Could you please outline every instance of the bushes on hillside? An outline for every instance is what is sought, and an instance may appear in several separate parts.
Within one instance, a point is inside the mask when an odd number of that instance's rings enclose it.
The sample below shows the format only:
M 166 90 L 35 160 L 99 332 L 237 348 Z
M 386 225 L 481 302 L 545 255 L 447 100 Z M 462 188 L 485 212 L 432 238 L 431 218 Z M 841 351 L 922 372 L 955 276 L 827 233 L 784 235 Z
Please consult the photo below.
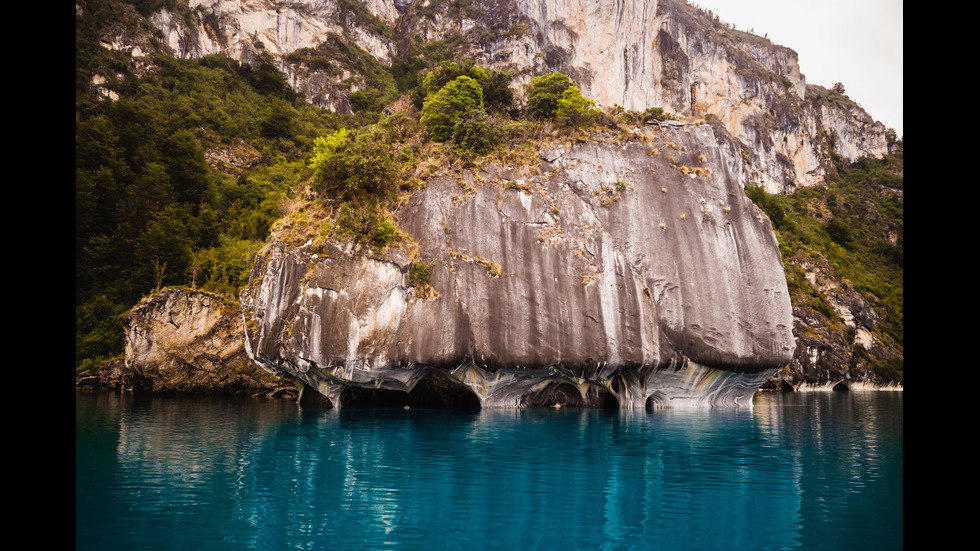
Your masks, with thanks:
M 527 101 L 526 112 L 532 118 L 543 120 L 554 120 L 558 109 L 558 104 L 566 90 L 574 86 L 568 76 L 561 73 L 552 73 L 547 75 L 532 78 Z
M 487 112 L 504 114 L 511 110 L 513 103 L 513 91 L 509 86 L 511 75 L 505 72 L 492 70 L 488 71 L 476 66 L 472 61 L 461 63 L 451 62 L 441 64 L 427 73 L 422 82 L 412 93 L 413 102 L 418 108 L 422 108 L 426 99 L 434 95 L 446 85 L 461 76 L 466 76 L 471 78 L 479 84 L 483 92 L 483 107 Z
M 319 136 L 314 142 L 314 153 L 309 165 L 314 172 L 313 186 L 315 190 L 325 193 L 331 197 L 346 200 L 352 200 L 362 195 L 381 197 L 389 196 L 397 190 L 395 160 L 389 144 L 380 131 L 368 131 L 356 135 L 342 128 L 325 138 Z
M 460 76 L 445 85 L 425 101 L 422 111 L 420 122 L 426 127 L 434 141 L 443 142 L 451 137 L 456 122 L 470 111 L 483 112 L 483 90 L 477 81 L 467 76 Z
M 596 109 L 595 102 L 582 96 L 580 91 L 577 87 L 571 86 L 564 91 L 561 98 L 558 102 L 555 117 L 556 121 L 567 126 L 584 127 L 590 127 L 595 121 L 600 112 Z
M 567 126 L 584 127 L 592 126 L 599 114 L 595 102 L 582 96 L 580 89 L 574 86 L 569 77 L 561 73 L 552 73 L 547 75 L 533 78 L 531 81 L 526 110 L 530 117 L 542 120 L 551 120 Z

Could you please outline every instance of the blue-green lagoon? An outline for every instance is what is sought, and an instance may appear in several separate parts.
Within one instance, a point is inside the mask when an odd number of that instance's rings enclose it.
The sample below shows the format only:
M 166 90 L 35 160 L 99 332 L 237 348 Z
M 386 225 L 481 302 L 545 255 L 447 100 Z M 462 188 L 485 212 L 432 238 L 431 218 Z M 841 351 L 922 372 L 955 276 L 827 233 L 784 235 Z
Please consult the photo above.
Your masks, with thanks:
M 259 399 L 217 399 L 76 392 L 76 549 L 486 549 L 901 549 L 903 545 L 903 392 L 756 394 L 753 408 L 637 411 L 561 409 L 463 412 L 415 409 L 308 409 L 290 402 Z

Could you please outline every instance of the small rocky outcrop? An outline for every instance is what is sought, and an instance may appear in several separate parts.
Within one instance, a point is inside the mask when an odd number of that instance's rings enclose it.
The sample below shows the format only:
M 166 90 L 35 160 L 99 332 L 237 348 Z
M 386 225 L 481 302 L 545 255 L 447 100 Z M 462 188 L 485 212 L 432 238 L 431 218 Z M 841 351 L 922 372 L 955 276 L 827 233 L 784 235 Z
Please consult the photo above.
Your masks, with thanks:
M 117 359 L 108 362 L 102 366 L 98 371 L 93 371 L 87 370 L 76 374 L 75 386 L 76 390 L 107 390 L 118 391 L 130 389 L 132 386 L 129 382 L 124 360 L 122 359 Z
M 116 386 L 139 392 L 282 397 L 296 397 L 299 393 L 291 382 L 274 377 L 254 364 L 245 352 L 241 313 L 236 305 L 214 295 L 182 289 L 166 289 L 143 300 L 123 319 L 126 338 L 125 365 L 106 370 L 105 383 L 99 382 L 101 389 Z

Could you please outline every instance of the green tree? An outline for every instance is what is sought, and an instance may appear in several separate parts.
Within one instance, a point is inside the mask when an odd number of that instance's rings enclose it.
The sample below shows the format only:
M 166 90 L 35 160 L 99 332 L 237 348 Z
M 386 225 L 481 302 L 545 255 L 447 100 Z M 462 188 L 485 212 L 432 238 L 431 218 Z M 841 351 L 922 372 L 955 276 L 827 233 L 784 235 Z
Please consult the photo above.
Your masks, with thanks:
M 188 205 L 174 204 L 155 214 L 138 239 L 134 253 L 136 264 L 132 282 L 139 290 L 144 292 L 164 285 L 184 283 L 190 264 L 192 240 L 186 220 L 191 219 Z
M 483 105 L 487 111 L 504 114 L 512 109 L 513 101 L 513 90 L 509 87 L 512 77 L 510 73 L 493 70 L 486 70 L 475 65 L 474 61 L 470 60 L 461 63 L 453 62 L 442 63 L 431 71 L 427 73 L 417 92 L 413 91 L 413 100 L 420 109 L 423 105 L 424 99 L 435 94 L 447 84 L 461 76 L 467 76 L 477 81 L 483 91 Z
M 261 121 L 260 126 L 261 133 L 264 137 L 272 139 L 289 139 L 293 137 L 294 133 L 292 128 L 294 112 L 292 105 L 285 101 L 274 98 L 270 98 L 268 113 L 265 118 Z
M 576 86 L 571 86 L 563 92 L 561 99 L 558 102 L 555 117 L 559 123 L 571 126 L 582 127 L 587 127 L 592 125 L 599 113 L 595 106 L 595 102 L 582 96 L 580 91 Z
M 478 109 L 473 109 L 461 115 L 454 125 L 452 132 L 452 141 L 456 148 L 463 152 L 478 155 L 488 154 L 499 142 L 499 132 L 493 125 L 486 113 Z
M 128 310 L 127 306 L 114 303 L 104 295 L 98 295 L 76 308 L 75 328 L 76 332 L 75 368 L 77 372 L 88 369 L 97 370 L 105 361 L 122 354 L 124 343 L 124 333 L 121 317 Z
M 390 144 L 383 131 L 375 128 L 357 136 L 342 128 L 325 138 L 319 136 L 314 143 L 314 153 L 309 165 L 314 171 L 314 189 L 343 200 L 351 200 L 363 194 L 380 197 L 385 197 L 394 193 L 397 188 L 395 159 Z
M 471 61 L 462 63 L 450 62 L 441 64 L 428 73 L 425 77 L 422 84 L 426 97 L 434 95 L 446 85 L 461 76 L 466 76 L 473 79 L 483 87 L 484 83 L 488 82 L 488 76 L 485 70 L 477 66 Z
M 434 141 L 443 142 L 451 137 L 455 123 L 466 113 L 472 110 L 483 111 L 483 90 L 477 81 L 467 76 L 460 76 L 447 84 L 436 93 L 428 98 L 424 104 L 420 121 L 427 129 Z
M 558 110 L 559 102 L 562 98 L 565 91 L 574 85 L 568 76 L 558 72 L 532 78 L 528 98 L 526 110 L 530 117 L 543 120 L 554 120 Z
M 494 113 L 507 114 L 513 109 L 513 103 L 514 93 L 510 86 L 512 75 L 506 72 L 493 70 L 488 73 L 488 79 L 486 83 L 481 83 L 484 93 L 484 106 L 486 110 Z
M 369 111 L 372 106 L 372 101 L 369 95 L 362 90 L 358 90 L 350 94 L 348 101 L 353 112 L 358 113 Z
M 199 145 L 191 132 L 186 130 L 179 130 L 166 139 L 162 147 L 163 156 L 166 172 L 169 176 L 176 201 L 196 205 L 201 201 L 208 188 L 210 171 L 205 160 L 203 148 Z
M 837 217 L 830 220 L 825 226 L 825 229 L 832 240 L 838 244 L 846 248 L 850 248 L 851 242 L 853 238 L 851 228 Z
M 269 52 L 263 51 L 259 56 L 257 60 L 257 66 L 248 73 L 253 86 L 261 93 L 265 95 L 278 97 L 290 101 L 296 98 L 296 93 L 289 85 L 283 73 L 277 68 L 274 60 Z

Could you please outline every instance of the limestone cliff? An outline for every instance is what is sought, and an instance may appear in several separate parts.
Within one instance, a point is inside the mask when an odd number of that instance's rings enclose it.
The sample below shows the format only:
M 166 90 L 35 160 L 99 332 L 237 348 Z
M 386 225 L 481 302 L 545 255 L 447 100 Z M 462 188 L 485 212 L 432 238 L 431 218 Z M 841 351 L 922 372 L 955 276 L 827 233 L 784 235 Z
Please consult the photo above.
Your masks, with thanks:
M 692 404 L 745 404 L 764 380 L 788 362 L 794 350 L 790 304 L 776 239 L 768 219 L 744 195 L 709 125 L 640 131 L 626 144 L 591 142 L 542 152 L 541 167 L 503 167 L 433 178 L 398 213 L 398 223 L 417 244 L 417 256 L 431 267 L 430 290 L 423 292 L 408 280 L 409 259 L 404 254 L 370 255 L 342 243 L 291 248 L 275 237 L 260 256 L 242 300 L 250 355 L 268 369 L 298 379 L 340 406 L 353 389 L 412 393 L 421 382 L 426 394 L 447 402 L 474 395 L 483 407 L 617 404 L 621 407 Z
M 733 403 L 745 400 L 766 377 L 790 361 L 795 371 L 778 375 L 789 383 L 856 377 L 862 366 L 837 354 L 841 331 L 823 334 L 822 323 L 801 310 L 793 320 L 772 228 L 741 191 L 750 184 L 775 192 L 820 182 L 834 154 L 849 159 L 885 152 L 884 128 L 840 92 L 806 84 L 793 51 L 728 27 L 680 0 L 474 0 L 470 2 L 391 0 L 191 0 L 150 16 L 156 33 L 107 33 L 104 46 L 129 53 L 138 69 L 157 47 L 189 58 L 220 52 L 246 63 L 271 60 L 303 96 L 324 108 L 348 112 L 350 94 L 368 86 L 363 59 L 385 66 L 418 52 L 417 47 L 443 39 L 457 58 L 474 57 L 481 65 L 512 71 L 516 86 L 553 69 L 566 72 L 599 104 L 639 110 L 658 105 L 686 120 L 709 124 L 674 128 L 627 145 L 595 142 L 543 151 L 541 167 L 487 167 L 485 172 L 433 178 L 397 215 L 418 246 L 417 255 L 432 267 L 430 294 L 408 281 L 410 258 L 397 249 L 379 256 L 345 243 L 297 248 L 274 238 L 260 258 L 245 296 L 249 354 L 263 366 L 318 390 L 339 406 L 373 393 L 391 391 L 413 394 L 424 403 L 473 402 L 487 406 L 618 403 L 621 407 L 674 403 Z M 856 292 L 828 288 L 828 298 L 859 343 L 872 323 Z M 197 352 L 171 365 L 187 369 L 213 358 L 190 340 L 177 342 Z M 156 341 L 148 330 L 132 332 L 133 343 Z M 134 345 L 134 358 L 151 358 L 149 345 Z M 111 75 L 94 75 L 91 85 L 99 89 Z M 139 306 L 140 315 L 153 320 L 157 309 Z M 172 329 L 161 316 L 154 331 Z M 793 356 L 793 324 L 801 343 Z M 162 300 L 179 313 L 188 307 Z
M 466 5 L 436 0 L 346 0 L 261 0 L 243 1 L 189 0 L 186 10 L 156 12 L 151 19 L 172 51 L 180 56 L 197 57 L 220 52 L 250 64 L 263 52 L 270 53 L 293 87 L 313 103 L 337 111 L 350 111 L 349 95 L 367 86 L 363 67 L 329 45 L 333 40 L 356 46 L 386 66 L 399 56 L 408 57 L 415 45 L 457 36 L 462 49 L 456 54 L 474 58 L 485 66 L 509 70 L 515 75 L 515 84 L 525 83 L 534 75 L 559 70 L 572 76 L 585 95 L 605 107 L 617 105 L 636 111 L 659 106 L 683 118 L 713 120 L 740 144 L 744 169 L 743 185 L 761 185 L 773 193 L 822 182 L 833 152 L 852 160 L 862 156 L 880 156 L 886 152 L 885 128 L 842 94 L 829 98 L 824 89 L 807 85 L 794 51 L 752 34 L 736 30 L 681 0 L 474 0 Z M 328 61 L 309 62 L 288 54 L 318 48 Z

